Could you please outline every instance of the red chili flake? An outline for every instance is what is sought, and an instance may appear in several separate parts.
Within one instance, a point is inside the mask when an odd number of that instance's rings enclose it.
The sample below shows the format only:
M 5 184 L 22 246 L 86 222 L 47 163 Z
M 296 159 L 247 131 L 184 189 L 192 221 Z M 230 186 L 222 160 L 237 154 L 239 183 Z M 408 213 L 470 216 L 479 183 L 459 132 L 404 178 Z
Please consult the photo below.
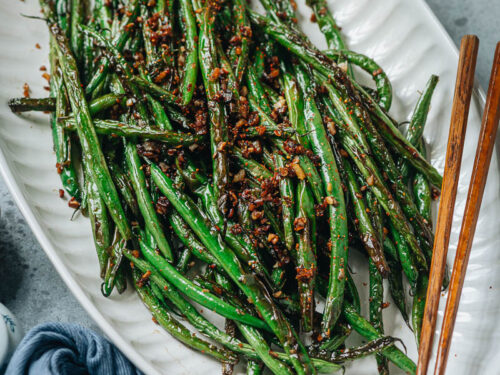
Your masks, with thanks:
M 47 71 L 47 69 L 45 65 L 41 65 L 43 66 L 40 66 L 39 70 L 42 71 Z
M 317 21 L 317 19 L 315 13 L 312 13 L 310 17 L 310 21 L 314 23 L 318 22 Z
M 35 46 L 37 49 L 41 49 L 41 47 L 39 43 L 36 43 Z
M 143 287 L 148 281 L 151 274 L 151 271 L 149 270 L 142 275 L 140 279 L 137 283 L 137 284 L 139 287 Z
M 140 255 L 138 250 L 134 250 L 131 252 L 132 254 L 135 258 L 139 258 L 139 254 Z
M 130 23 L 124 26 L 125 31 L 129 32 L 134 26 L 134 23 Z
M 28 83 L 24 83 L 23 88 L 23 95 L 25 98 L 29 98 L 30 97 L 30 93 L 31 91 L 29 86 Z
M 46 82 L 50 82 L 50 74 L 45 72 L 45 73 L 42 74 L 42 77 L 48 81 Z
M 61 198 L 63 198 L 65 193 L 63 189 L 59 189 L 58 191 L 60 199 Z
M 214 68 L 209 77 L 210 81 L 214 81 L 218 79 L 220 76 L 221 72 L 220 68 L 216 67 L 217 68 Z
M 296 274 L 296 279 L 300 281 L 306 281 L 311 280 L 314 275 L 314 268 L 312 267 L 308 269 L 309 268 L 302 267 L 298 267 L 296 268 L 297 276 Z
M 268 77 L 272 79 L 273 78 L 274 78 L 278 77 L 280 72 L 279 69 L 274 69 L 269 73 Z
M 382 308 L 383 309 L 387 308 L 390 304 L 390 302 L 384 302 L 384 304 L 383 302 L 381 306 Z
M 274 245 L 278 243 L 279 239 L 279 238 L 276 234 L 270 233 L 267 238 L 267 241 L 273 244 Z
M 72 197 L 69 201 L 68 204 L 68 206 L 74 209 L 78 209 L 80 207 L 80 203 L 74 198 L 76 197 Z
M 294 230 L 297 231 L 303 231 L 307 223 L 307 219 L 303 217 L 296 217 L 294 221 Z

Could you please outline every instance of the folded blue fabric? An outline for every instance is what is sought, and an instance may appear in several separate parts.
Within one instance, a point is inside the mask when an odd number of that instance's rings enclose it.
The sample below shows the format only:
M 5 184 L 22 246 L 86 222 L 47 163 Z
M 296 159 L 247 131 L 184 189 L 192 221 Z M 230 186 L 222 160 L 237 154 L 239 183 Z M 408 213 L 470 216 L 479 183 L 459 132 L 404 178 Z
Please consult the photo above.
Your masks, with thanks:
M 5 375 L 81 375 L 85 374 L 94 375 L 108 374 L 125 375 L 138 375 L 142 374 L 116 347 L 103 337 L 88 329 L 78 325 L 58 323 L 45 323 L 37 326 L 27 333 L 16 350 L 7 367 Z

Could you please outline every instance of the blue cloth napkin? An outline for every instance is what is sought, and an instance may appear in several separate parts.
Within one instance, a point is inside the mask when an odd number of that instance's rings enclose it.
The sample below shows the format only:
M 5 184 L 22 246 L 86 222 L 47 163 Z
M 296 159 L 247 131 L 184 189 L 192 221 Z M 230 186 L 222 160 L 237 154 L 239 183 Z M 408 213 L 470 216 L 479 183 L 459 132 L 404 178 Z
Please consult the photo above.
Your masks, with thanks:
M 78 325 L 57 323 L 46 323 L 37 326 L 27 333 L 19 345 L 7 367 L 5 375 L 79 375 L 87 374 L 92 375 L 111 374 L 116 375 L 138 375 L 142 374 L 116 347 L 103 337 L 88 329 Z

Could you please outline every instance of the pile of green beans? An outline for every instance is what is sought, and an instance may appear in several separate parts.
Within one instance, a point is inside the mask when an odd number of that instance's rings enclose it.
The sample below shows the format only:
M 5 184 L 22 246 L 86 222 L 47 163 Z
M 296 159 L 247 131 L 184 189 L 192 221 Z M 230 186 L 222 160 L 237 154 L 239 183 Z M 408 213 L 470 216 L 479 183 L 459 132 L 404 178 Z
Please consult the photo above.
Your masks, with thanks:
M 418 101 L 405 133 L 388 113 L 393 93 L 389 78 L 373 59 L 349 50 L 325 0 L 307 0 L 330 49 L 320 52 L 296 24 L 295 1 L 262 1 L 264 16 L 249 9 L 245 1 L 166 0 L 39 0 L 50 31 L 50 96 L 46 98 L 14 98 L 8 103 L 13 112 L 44 111 L 50 114 L 57 169 L 69 206 L 90 216 L 104 296 L 122 292 L 131 284 L 160 326 L 188 347 L 221 362 L 224 375 L 232 374 L 235 362 L 244 360 L 249 374 L 261 374 L 265 367 L 275 374 L 339 373 L 346 362 L 373 354 L 380 374 L 389 374 L 389 361 L 411 375 L 417 370 L 415 364 L 395 345 L 398 340 L 383 333 L 384 285 L 388 285 L 390 296 L 419 341 L 432 247 L 431 201 L 438 196 L 442 177 L 426 159 L 424 127 L 438 77 L 432 76 Z M 367 318 L 361 315 L 359 293 L 348 269 L 349 254 L 356 248 L 364 255 L 369 273 L 369 312 Z M 214 325 L 194 307 L 194 302 L 226 319 L 225 328 Z M 373 77 L 373 89 L 356 82 L 355 65 Z M 366 342 L 358 347 L 348 347 L 345 340 L 351 335 L 361 335 Z

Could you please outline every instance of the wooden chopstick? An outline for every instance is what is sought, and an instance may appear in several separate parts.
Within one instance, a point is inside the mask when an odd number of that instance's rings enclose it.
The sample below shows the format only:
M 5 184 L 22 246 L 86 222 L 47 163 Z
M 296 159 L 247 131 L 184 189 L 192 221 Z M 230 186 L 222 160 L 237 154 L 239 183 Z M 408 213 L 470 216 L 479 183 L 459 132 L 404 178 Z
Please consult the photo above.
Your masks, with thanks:
M 459 63 L 453 103 L 442 188 L 434 243 L 433 252 L 422 327 L 417 368 L 417 374 L 422 375 L 426 374 L 431 353 L 440 295 L 443 281 L 456 196 L 469 108 L 473 85 L 475 68 L 479 42 L 478 37 L 471 35 L 467 35 L 462 38 L 460 49 Z
M 464 213 L 450 285 L 439 343 L 434 374 L 444 375 L 457 313 L 472 245 L 489 168 L 495 141 L 500 115 L 500 42 L 496 47 L 487 96 L 473 169 Z

